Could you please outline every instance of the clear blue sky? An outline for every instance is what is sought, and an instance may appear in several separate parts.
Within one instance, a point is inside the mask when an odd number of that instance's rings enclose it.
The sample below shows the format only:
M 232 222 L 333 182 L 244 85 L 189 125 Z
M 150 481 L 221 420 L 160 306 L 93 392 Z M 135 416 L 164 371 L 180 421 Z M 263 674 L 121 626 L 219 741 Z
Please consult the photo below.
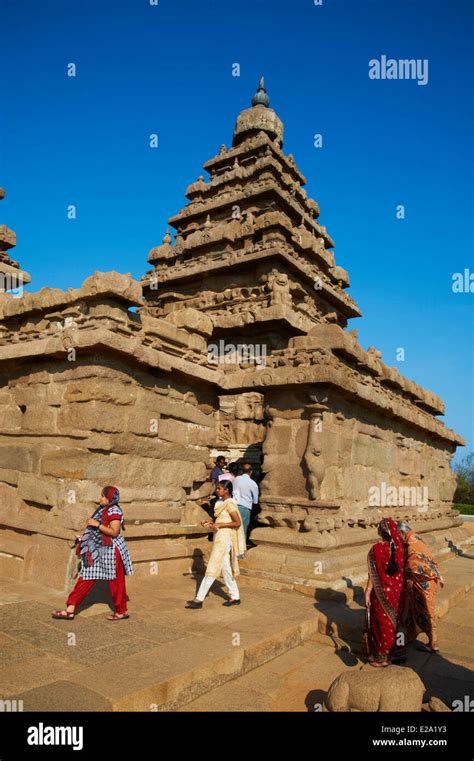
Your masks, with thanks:
M 202 173 L 202 163 L 230 143 L 236 114 L 249 105 L 260 75 L 264 73 L 272 105 L 285 123 L 285 151 L 292 153 L 308 182 L 307 191 L 321 205 L 321 220 L 335 241 L 336 262 L 350 271 L 352 293 L 364 316 L 352 321 L 364 349 L 373 344 L 382 351 L 384 361 L 441 396 L 447 405 L 446 423 L 467 438 L 469 452 L 473 442 L 473 294 L 452 294 L 452 273 L 473 267 L 473 209 L 472 67 L 468 47 L 472 45 L 473 3 L 468 0 L 324 0 L 320 7 L 311 0 L 187 0 L 161 0 L 153 7 L 148 0 L 0 0 L 2 43 L 0 155 L 0 183 L 9 194 L 0 206 L 0 221 L 17 231 L 18 244 L 13 254 L 33 276 L 32 287 L 77 287 L 93 270 L 131 272 L 136 278 L 145 272 L 148 250 L 162 241 L 167 219 L 185 204 L 184 188 Z M 384 54 L 393 58 L 429 59 L 429 83 L 422 87 L 414 81 L 370 80 L 367 62 Z M 323 133 L 323 149 L 313 148 L 313 134 Z M 77 205 L 77 220 L 67 220 L 67 205 Z M 149 134 L 159 134 L 159 149 L 149 148 Z M 396 220 L 396 204 L 405 205 L 406 219 Z M 70 61 L 77 65 L 76 79 L 65 76 Z M 405 362 L 396 363 L 396 347 L 405 347 Z M 231 76 L 234 62 L 241 64 L 241 77 Z

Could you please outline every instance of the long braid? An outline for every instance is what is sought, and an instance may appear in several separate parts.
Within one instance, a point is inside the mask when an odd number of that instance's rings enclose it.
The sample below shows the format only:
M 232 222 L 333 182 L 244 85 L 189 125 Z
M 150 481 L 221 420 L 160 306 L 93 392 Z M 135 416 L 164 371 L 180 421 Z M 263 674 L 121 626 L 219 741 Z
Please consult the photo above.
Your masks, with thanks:
M 390 559 L 387 565 L 386 572 L 388 576 L 394 576 L 399 570 L 399 566 L 395 559 L 396 548 L 395 543 L 390 536 Z
M 381 531 L 382 537 L 385 541 L 389 542 L 390 548 L 390 556 L 389 561 L 386 568 L 386 572 L 388 576 L 393 576 L 398 573 L 399 569 L 399 564 L 395 561 L 396 551 L 396 546 L 394 541 L 389 531 L 385 527 L 381 527 Z

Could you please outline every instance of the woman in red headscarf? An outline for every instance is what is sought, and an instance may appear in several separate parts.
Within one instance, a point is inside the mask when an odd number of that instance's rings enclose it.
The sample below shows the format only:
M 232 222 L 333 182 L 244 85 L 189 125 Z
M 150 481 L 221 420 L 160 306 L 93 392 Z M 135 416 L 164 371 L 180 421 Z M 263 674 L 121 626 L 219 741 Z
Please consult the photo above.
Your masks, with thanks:
M 89 520 L 81 537 L 77 537 L 77 546 L 76 553 L 81 559 L 81 572 L 76 584 L 69 596 L 64 610 L 56 610 L 52 612 L 52 618 L 70 620 L 74 618 L 76 608 L 92 589 L 96 580 L 108 580 L 116 611 L 107 620 L 114 621 L 129 619 L 125 581 L 125 576 L 133 573 L 132 563 L 126 543 L 120 532 L 124 529 L 123 513 L 119 505 L 120 496 L 118 488 L 106 485 L 102 490 L 98 506 Z
M 400 600 L 403 584 L 403 576 L 404 554 L 402 542 L 395 521 L 391 518 L 383 518 L 378 527 L 378 532 L 382 540 L 373 546 L 368 554 L 368 581 L 365 593 L 365 599 L 367 612 L 364 639 L 365 650 L 370 663 L 375 667 L 384 667 L 390 664 L 391 654 L 395 647 Z

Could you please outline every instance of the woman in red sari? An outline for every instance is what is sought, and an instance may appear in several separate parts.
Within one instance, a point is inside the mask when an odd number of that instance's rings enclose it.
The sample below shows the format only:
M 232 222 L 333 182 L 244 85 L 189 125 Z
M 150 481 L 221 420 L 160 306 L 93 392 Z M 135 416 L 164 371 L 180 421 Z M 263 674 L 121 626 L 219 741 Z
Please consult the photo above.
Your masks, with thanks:
M 382 540 L 373 546 L 368 554 L 368 581 L 365 593 L 365 599 L 367 611 L 364 639 L 369 661 L 373 667 L 384 667 L 390 665 L 391 654 L 395 647 L 400 599 L 403 583 L 404 550 L 396 523 L 392 518 L 383 518 L 378 527 L 378 532 Z

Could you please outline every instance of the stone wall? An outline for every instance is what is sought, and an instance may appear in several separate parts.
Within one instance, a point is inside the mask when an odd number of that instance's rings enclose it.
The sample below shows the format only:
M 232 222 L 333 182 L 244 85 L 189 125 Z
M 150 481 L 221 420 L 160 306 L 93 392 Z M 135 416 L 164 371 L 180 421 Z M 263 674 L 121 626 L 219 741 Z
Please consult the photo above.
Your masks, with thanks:
M 71 538 L 93 511 L 102 487 L 108 483 L 119 484 L 121 493 L 121 501 L 128 525 L 173 524 L 195 524 L 201 512 L 195 501 L 208 493 L 209 441 L 215 439 L 215 416 L 209 404 L 199 404 L 196 395 L 149 373 L 133 371 L 115 359 L 97 361 L 84 358 L 71 365 L 66 362 L 40 363 L 27 374 L 18 372 L 15 377 L 0 377 L 2 410 L 0 433 L 0 482 L 14 488 L 17 496 L 28 506 L 28 520 L 35 534 L 44 530 L 44 524 L 53 525 Z M 143 550 L 143 558 L 152 561 L 160 558 L 160 548 L 155 541 L 154 551 L 145 552 L 150 539 L 133 540 L 135 560 L 140 560 L 136 551 Z M 17 572 L 16 563 L 9 564 L 3 559 L 3 567 Z M 3 532 L 0 528 L 0 549 Z
M 218 439 L 217 395 L 211 384 L 187 383 L 181 358 L 191 346 L 199 345 L 199 339 L 170 324 L 161 325 L 128 312 L 122 297 L 128 279 L 114 274 L 109 280 L 99 277 L 76 291 L 33 294 L 19 304 L 7 298 L 3 303 L 3 336 L 0 342 L 0 487 L 6 496 L 0 504 L 0 572 L 19 579 L 40 578 L 44 573 L 45 553 L 51 555 L 56 571 L 48 577 L 48 584 L 62 589 L 76 569 L 72 548 L 74 537 L 94 510 L 102 487 L 110 482 L 119 486 L 137 572 L 148 573 L 150 562 L 159 560 L 162 571 L 175 566 L 187 571 L 206 548 L 205 534 L 198 524 L 205 514 L 198 505 L 209 492 L 210 449 Z M 165 342 L 175 354 L 176 368 L 168 358 L 163 368 L 159 350 Z M 145 351 L 148 362 L 141 361 L 140 352 Z M 111 299 L 110 279 L 116 292 Z
M 455 449 L 454 445 L 447 441 L 379 414 L 373 410 L 354 404 L 334 392 L 319 388 L 318 395 L 326 400 L 319 408 L 312 395 L 304 391 L 289 393 L 287 389 L 267 393 L 267 412 L 271 420 L 263 447 L 265 479 L 262 484 L 262 498 L 291 497 L 296 501 L 309 498 L 326 502 L 335 502 L 344 509 L 351 510 L 374 506 L 377 493 L 372 487 L 380 488 L 382 497 L 389 487 L 404 487 L 411 489 L 411 499 L 415 496 L 413 488 L 417 489 L 417 499 L 426 498 L 429 508 L 450 510 L 456 483 L 455 476 L 449 465 Z

